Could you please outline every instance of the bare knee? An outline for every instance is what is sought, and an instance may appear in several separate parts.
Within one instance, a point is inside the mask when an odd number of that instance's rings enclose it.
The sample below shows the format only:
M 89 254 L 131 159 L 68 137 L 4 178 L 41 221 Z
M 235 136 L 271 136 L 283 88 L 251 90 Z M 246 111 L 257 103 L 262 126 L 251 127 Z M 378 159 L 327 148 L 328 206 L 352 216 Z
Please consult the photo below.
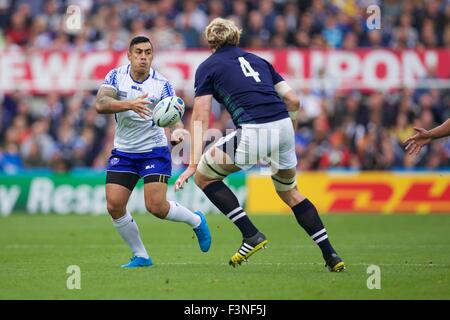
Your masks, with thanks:
M 214 180 L 211 180 L 197 171 L 194 177 L 195 184 L 201 189 L 203 190 L 206 186 L 212 182 Z
M 296 187 L 292 189 L 287 191 L 277 191 L 277 192 L 280 197 L 289 207 L 293 207 L 305 199 L 305 197 L 299 193 Z
M 122 217 L 126 212 L 126 207 L 122 205 L 112 202 L 108 201 L 107 204 L 107 210 L 110 215 L 113 219 L 118 219 Z
M 170 205 L 167 201 L 163 201 L 159 202 L 154 201 L 152 202 L 147 202 L 146 204 L 146 208 L 148 212 L 152 214 L 156 217 L 164 220 L 168 213 Z

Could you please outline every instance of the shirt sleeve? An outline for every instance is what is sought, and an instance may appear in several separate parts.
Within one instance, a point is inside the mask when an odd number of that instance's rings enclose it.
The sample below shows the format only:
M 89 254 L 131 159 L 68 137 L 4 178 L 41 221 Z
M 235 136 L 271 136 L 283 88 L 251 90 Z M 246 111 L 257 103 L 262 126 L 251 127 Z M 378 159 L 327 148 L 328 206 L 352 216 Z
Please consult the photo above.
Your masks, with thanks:
M 175 91 L 169 81 L 166 81 L 161 92 L 161 100 L 171 96 L 175 96 L 176 95 Z
M 107 74 L 101 86 L 105 86 L 110 87 L 116 90 L 117 92 L 118 88 L 117 71 L 117 69 L 113 69 Z
M 264 60 L 267 64 L 271 73 L 272 77 L 272 80 L 274 85 L 282 81 L 284 81 L 284 78 L 276 71 L 272 65 L 272 64 L 265 60 Z
M 194 88 L 195 90 L 195 97 L 213 94 L 213 85 L 210 74 L 202 64 L 197 70 L 195 76 Z

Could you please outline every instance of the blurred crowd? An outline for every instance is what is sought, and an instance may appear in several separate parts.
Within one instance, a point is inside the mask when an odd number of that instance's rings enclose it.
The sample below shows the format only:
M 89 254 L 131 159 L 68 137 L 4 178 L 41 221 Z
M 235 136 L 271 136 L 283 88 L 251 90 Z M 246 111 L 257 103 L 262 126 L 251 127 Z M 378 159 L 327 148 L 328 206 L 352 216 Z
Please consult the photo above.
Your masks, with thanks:
M 450 1 L 442 0 L 418 1 L 313 0 L 308 1 L 270 0 L 236 0 L 188 1 L 86 0 L 0 0 L 0 50 L 16 46 L 26 49 L 77 50 L 85 51 L 102 49 L 125 50 L 131 37 L 149 31 L 155 47 L 162 49 L 206 47 L 202 35 L 203 29 L 211 19 L 221 16 L 231 18 L 244 29 L 241 46 L 255 48 L 284 48 L 289 47 L 354 49 L 359 47 L 416 48 L 450 47 Z M 430 129 L 450 117 L 450 89 L 403 89 L 391 92 L 334 91 L 315 86 L 298 91 L 303 107 L 296 131 L 296 146 L 299 159 L 299 170 L 336 169 L 381 170 L 411 168 L 441 169 L 450 167 L 450 139 L 444 139 L 433 142 L 416 157 L 406 156 L 401 142 L 412 133 L 414 125 Z M 54 91 L 44 96 L 29 96 L 19 92 L 0 96 L 0 172 L 13 173 L 30 168 L 50 168 L 61 173 L 76 167 L 104 168 L 112 146 L 114 133 L 114 117 L 97 114 L 94 107 L 96 91 L 83 91 L 71 96 L 63 96 Z M 83 31 L 74 35 L 63 30 L 64 9 L 71 4 L 79 5 L 83 13 Z M 365 25 L 366 9 L 369 4 L 377 4 L 381 7 L 383 28 L 368 32 Z M 224 132 L 233 126 L 229 116 L 222 106 L 214 104 L 210 125 Z M 184 121 L 188 128 L 192 104 L 190 93 L 177 92 L 186 100 L 187 110 Z
M 360 47 L 387 47 L 399 49 L 410 48 L 421 48 L 450 47 L 450 2 L 446 0 L 304 0 L 187 0 L 181 1 L 167 0 L 0 0 L 0 47 L 18 46 L 35 49 L 42 48 L 60 50 L 81 50 L 104 49 L 121 50 L 126 48 L 131 37 L 148 31 L 154 40 L 155 46 L 162 49 L 207 47 L 201 34 L 209 21 L 216 17 L 224 17 L 232 19 L 245 31 L 241 42 L 244 47 L 265 48 L 305 47 L 310 48 L 335 48 L 352 49 Z M 72 34 L 65 32 L 64 19 L 67 7 L 72 4 L 77 5 L 82 15 L 82 32 Z M 370 4 L 376 4 L 381 8 L 382 18 L 382 29 L 368 32 L 365 19 L 371 14 L 365 11 Z
M 417 156 L 409 156 L 404 152 L 402 143 L 406 138 L 414 133 L 413 126 L 430 129 L 450 117 L 450 90 L 419 90 L 405 89 L 387 94 L 380 92 L 364 94 L 360 91 L 344 92 L 337 91 L 332 96 L 319 89 L 304 89 L 299 95 L 303 106 L 296 132 L 296 151 L 299 159 L 298 168 L 304 170 L 354 169 L 359 170 L 441 169 L 450 168 L 450 139 L 437 140 L 428 146 Z M 95 93 L 87 91 L 67 98 L 54 92 L 43 97 L 29 97 L 18 93 L 3 97 L 0 115 L 0 172 L 15 173 L 26 168 L 50 168 L 55 171 L 64 172 L 75 167 L 85 167 L 104 168 L 113 145 L 115 117 L 97 114 L 94 107 Z M 216 102 L 211 113 L 211 127 L 226 133 L 233 125 L 228 113 Z M 187 104 L 187 110 L 183 120 L 188 130 L 192 108 L 192 97 L 179 92 Z

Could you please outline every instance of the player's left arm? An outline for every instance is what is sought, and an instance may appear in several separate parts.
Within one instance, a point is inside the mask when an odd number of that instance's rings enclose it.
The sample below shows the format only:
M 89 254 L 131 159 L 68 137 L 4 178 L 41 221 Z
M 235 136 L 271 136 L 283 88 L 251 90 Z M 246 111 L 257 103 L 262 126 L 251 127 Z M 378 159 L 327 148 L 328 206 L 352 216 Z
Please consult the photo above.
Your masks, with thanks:
M 212 95 L 202 95 L 194 98 L 194 105 L 191 120 L 191 132 L 190 155 L 190 160 L 188 168 L 180 175 L 175 184 L 175 192 L 182 188 L 183 184 L 196 172 L 198 164 L 202 155 L 204 146 L 204 140 L 203 138 L 209 125 L 209 119 L 212 102 Z
M 300 101 L 297 95 L 293 89 L 288 85 L 286 81 L 283 80 L 275 84 L 275 89 L 277 93 L 283 100 L 286 105 L 291 119 L 293 124 L 294 130 L 295 130 L 297 126 L 297 122 L 298 114 L 300 107 Z
M 191 133 L 192 139 L 191 144 L 190 161 L 189 166 L 196 169 L 201 157 L 203 152 L 204 144 L 203 137 L 206 132 L 209 125 L 209 120 L 212 103 L 212 95 L 205 95 L 196 97 L 195 96 L 193 111 L 191 121 Z

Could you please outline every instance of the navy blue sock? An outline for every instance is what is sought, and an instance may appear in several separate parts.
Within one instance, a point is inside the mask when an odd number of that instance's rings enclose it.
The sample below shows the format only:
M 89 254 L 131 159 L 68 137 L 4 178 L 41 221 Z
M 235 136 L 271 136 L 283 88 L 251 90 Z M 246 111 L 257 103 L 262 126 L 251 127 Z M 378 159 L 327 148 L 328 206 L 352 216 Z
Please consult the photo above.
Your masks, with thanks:
M 214 205 L 223 213 L 238 227 L 242 234 L 244 238 L 248 238 L 254 236 L 258 231 L 246 214 L 240 205 L 238 199 L 230 189 L 221 181 L 216 181 L 207 185 L 203 190 L 205 194 Z
M 336 252 L 331 245 L 325 228 L 320 218 L 316 208 L 307 198 L 301 202 L 293 207 L 292 209 L 298 222 L 313 240 L 317 243 L 321 250 L 323 256 L 325 260 L 332 255 L 331 254 Z

